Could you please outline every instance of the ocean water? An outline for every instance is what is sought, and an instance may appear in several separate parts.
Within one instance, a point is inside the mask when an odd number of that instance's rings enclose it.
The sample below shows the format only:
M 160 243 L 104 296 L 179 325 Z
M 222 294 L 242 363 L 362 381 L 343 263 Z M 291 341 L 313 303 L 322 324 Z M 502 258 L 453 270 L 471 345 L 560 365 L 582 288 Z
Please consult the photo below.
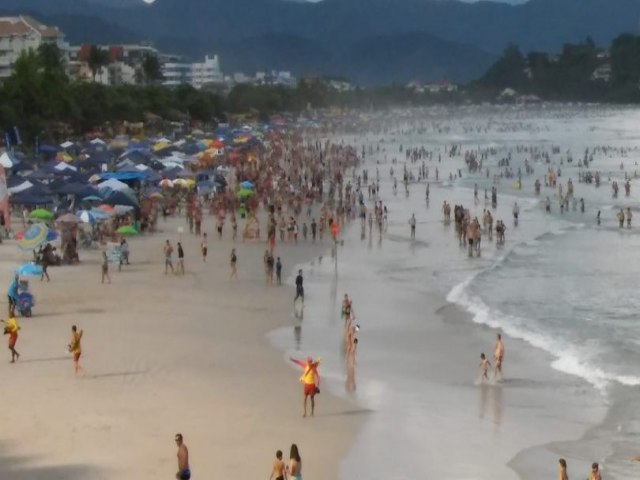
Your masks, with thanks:
M 344 462 L 344 478 L 486 478 L 517 478 L 506 463 L 523 448 L 572 438 L 541 431 L 546 413 L 521 414 L 497 435 L 481 422 L 489 402 L 493 427 L 502 425 L 507 408 L 515 412 L 536 390 L 554 394 L 544 380 L 549 367 L 573 386 L 565 409 L 570 412 L 602 404 L 622 413 L 614 421 L 615 438 L 602 434 L 597 459 L 613 463 L 608 477 L 626 478 L 632 471 L 615 464 L 629 450 L 640 422 L 632 392 L 640 383 L 640 321 L 638 317 L 637 270 L 640 260 L 640 182 L 634 175 L 640 172 L 640 109 L 545 105 L 525 110 L 514 107 L 472 107 L 391 113 L 385 133 L 368 135 L 364 141 L 375 149 L 363 166 L 375 180 L 377 169 L 382 189 L 380 198 L 390 210 L 387 231 L 362 238 L 358 221 L 344 232 L 343 246 L 304 266 L 306 299 L 304 318 L 292 328 L 273 332 L 269 338 L 285 352 L 323 356 L 322 373 L 335 392 L 344 392 L 344 366 L 340 304 L 344 292 L 353 297 L 356 322 L 361 325 L 355 400 L 360 407 L 352 412 L 368 419 L 361 439 Z M 475 324 L 504 334 L 508 361 L 510 342 L 523 342 L 535 353 L 531 366 L 543 380 L 520 398 L 507 381 L 500 388 L 479 391 L 475 380 L 475 360 L 481 348 L 491 356 L 491 344 L 476 347 L 469 333 Z M 506 244 L 500 248 L 483 236 L 482 256 L 470 259 L 454 238 L 453 227 L 442 224 L 441 202 L 462 203 L 478 218 L 486 206 L 482 194 L 494 184 L 500 192 L 494 218 L 502 218 L 507 225 Z M 526 158 L 534 168 L 532 176 L 523 175 L 523 190 L 513 190 L 511 178 L 495 183 L 483 173 L 468 175 L 462 154 L 447 154 L 454 143 L 461 151 L 492 148 L 493 152 L 483 165 L 498 173 L 498 161 L 509 156 L 512 170 L 523 169 Z M 405 158 L 399 146 L 430 149 L 434 156 L 424 163 L 430 168 L 431 202 L 425 202 L 425 182 L 412 184 L 407 196 L 400 182 L 394 195 L 389 169 L 400 175 Z M 544 188 L 543 175 L 548 167 L 561 168 L 563 188 L 572 177 L 576 197 L 585 199 L 585 211 L 559 212 L 557 188 Z M 435 304 L 445 308 L 451 303 L 469 313 L 468 324 L 445 325 L 425 306 Z M 589 170 L 601 172 L 601 187 L 577 182 L 583 152 L 596 150 Z M 631 228 L 617 228 L 616 210 L 629 207 L 635 212 Z M 415 212 L 418 221 L 416 242 L 409 239 L 408 219 Z M 511 207 L 517 201 L 521 210 L 519 226 L 512 224 Z M 481 416 L 468 405 L 480 391 Z M 631 196 L 625 196 L 623 185 L 625 172 L 631 179 Z M 612 198 L 611 183 L 615 179 L 621 187 L 618 198 Z M 543 199 L 548 195 L 552 201 L 552 214 L 544 212 Z M 536 177 L 543 182 L 541 195 L 536 197 L 533 186 Z M 480 202 L 473 203 L 473 184 L 479 184 Z M 541 150 L 550 154 L 549 163 L 535 154 Z M 462 169 L 462 178 L 449 179 L 449 173 Z M 438 446 L 437 462 L 428 447 Z M 596 225 L 596 211 L 601 210 L 602 224 Z M 440 182 L 434 182 L 435 167 L 440 171 Z M 450 351 L 463 358 L 448 360 Z M 419 163 L 406 166 L 417 173 Z M 489 437 L 493 443 L 491 451 L 485 448 Z

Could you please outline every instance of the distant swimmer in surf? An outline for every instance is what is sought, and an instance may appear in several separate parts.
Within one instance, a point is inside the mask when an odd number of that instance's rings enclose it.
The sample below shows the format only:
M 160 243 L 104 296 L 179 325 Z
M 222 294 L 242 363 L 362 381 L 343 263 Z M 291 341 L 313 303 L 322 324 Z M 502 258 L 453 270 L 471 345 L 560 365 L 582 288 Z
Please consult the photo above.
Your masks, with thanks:
M 494 369 L 494 380 L 498 380 L 498 374 L 501 379 L 503 375 L 502 370 L 502 366 L 504 357 L 504 353 L 505 349 L 501 338 L 501 334 L 497 334 L 495 347 L 494 352 L 494 358 L 495 362 Z

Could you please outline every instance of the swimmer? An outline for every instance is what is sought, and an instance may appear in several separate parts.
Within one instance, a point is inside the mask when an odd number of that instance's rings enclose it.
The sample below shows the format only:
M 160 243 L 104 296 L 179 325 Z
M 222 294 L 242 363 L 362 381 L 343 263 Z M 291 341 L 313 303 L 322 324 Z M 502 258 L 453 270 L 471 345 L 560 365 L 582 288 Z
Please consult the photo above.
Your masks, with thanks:
M 503 375 L 502 372 L 502 367 L 504 356 L 504 346 L 501 338 L 501 334 L 497 334 L 496 342 L 494 352 L 494 358 L 495 362 L 494 369 L 494 379 L 497 379 L 499 373 L 501 379 Z

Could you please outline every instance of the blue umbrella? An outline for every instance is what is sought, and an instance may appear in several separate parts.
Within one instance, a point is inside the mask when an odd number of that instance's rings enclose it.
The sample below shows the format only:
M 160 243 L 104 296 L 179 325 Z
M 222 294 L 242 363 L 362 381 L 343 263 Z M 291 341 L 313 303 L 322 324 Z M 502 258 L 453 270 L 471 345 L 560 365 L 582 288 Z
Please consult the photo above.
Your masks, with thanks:
M 254 188 L 254 184 L 252 182 L 248 181 L 244 181 L 240 183 L 240 186 L 243 188 L 250 189 Z
M 24 277 L 25 276 L 40 276 L 44 273 L 42 267 L 33 263 L 26 263 L 16 268 L 15 273 L 20 276 Z
M 58 239 L 59 235 L 58 234 L 55 230 L 48 230 L 46 238 L 47 243 L 48 242 L 52 242 Z

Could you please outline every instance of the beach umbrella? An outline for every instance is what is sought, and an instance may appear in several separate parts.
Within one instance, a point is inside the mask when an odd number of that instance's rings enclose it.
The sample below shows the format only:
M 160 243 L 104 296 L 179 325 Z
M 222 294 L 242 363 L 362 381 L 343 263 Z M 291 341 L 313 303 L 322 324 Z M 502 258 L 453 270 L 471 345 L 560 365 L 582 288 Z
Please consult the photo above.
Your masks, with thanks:
M 56 221 L 59 223 L 66 223 L 73 224 L 82 223 L 82 220 L 77 216 L 71 213 L 67 213 L 67 214 L 60 216 Z
M 115 213 L 114 208 L 113 206 L 105 204 L 104 204 L 97 206 L 97 210 L 101 211 L 105 214 L 110 216 L 114 214 Z
M 247 198 L 253 195 L 254 195 L 255 192 L 252 190 L 244 188 L 242 188 L 236 194 L 238 198 L 243 199 Z
M 156 200 L 161 200 L 164 198 L 162 194 L 158 192 L 154 192 L 149 195 L 148 194 L 148 198 Z
M 40 276 L 43 274 L 43 270 L 41 266 L 37 265 L 34 263 L 26 263 L 16 268 L 15 273 L 21 277 L 30 276 Z
M 244 181 L 240 183 L 240 187 L 244 188 L 245 189 L 252 189 L 254 188 L 254 184 L 252 182 L 248 181 Z
M 92 209 L 88 212 L 91 213 L 94 217 L 97 222 L 108 219 L 109 218 L 109 214 L 102 210 L 97 208 Z
M 81 222 L 86 223 L 93 225 L 96 221 L 96 219 L 95 215 L 91 211 L 85 210 L 80 210 L 76 212 L 76 216 L 80 219 Z
M 187 179 L 179 178 L 175 180 L 174 179 L 173 184 L 174 186 L 185 187 L 187 187 L 188 183 Z
M 56 241 L 59 237 L 58 233 L 54 230 L 49 229 L 47 233 L 47 237 L 46 238 L 47 242 L 52 242 Z
M 134 227 L 130 225 L 126 225 L 119 228 L 115 231 L 120 235 L 125 236 L 133 236 L 138 234 L 138 232 Z
M 83 197 L 82 200 L 88 202 L 98 202 L 102 201 L 102 198 L 96 195 L 88 195 L 90 196 Z
M 45 209 L 40 208 L 34 210 L 29 214 L 29 218 L 31 219 L 44 220 L 49 220 L 53 219 L 54 214 Z
M 114 213 L 117 215 L 124 215 L 130 212 L 134 209 L 134 207 L 126 205 L 114 205 Z
M 159 183 L 159 186 L 163 188 L 170 188 L 173 186 L 173 182 L 171 180 L 164 178 L 166 179 L 162 179 Z
M 26 251 L 33 250 L 48 242 L 47 237 L 49 230 L 45 225 L 39 223 L 33 225 L 25 231 L 22 239 L 18 241 L 18 247 L 21 249 Z

